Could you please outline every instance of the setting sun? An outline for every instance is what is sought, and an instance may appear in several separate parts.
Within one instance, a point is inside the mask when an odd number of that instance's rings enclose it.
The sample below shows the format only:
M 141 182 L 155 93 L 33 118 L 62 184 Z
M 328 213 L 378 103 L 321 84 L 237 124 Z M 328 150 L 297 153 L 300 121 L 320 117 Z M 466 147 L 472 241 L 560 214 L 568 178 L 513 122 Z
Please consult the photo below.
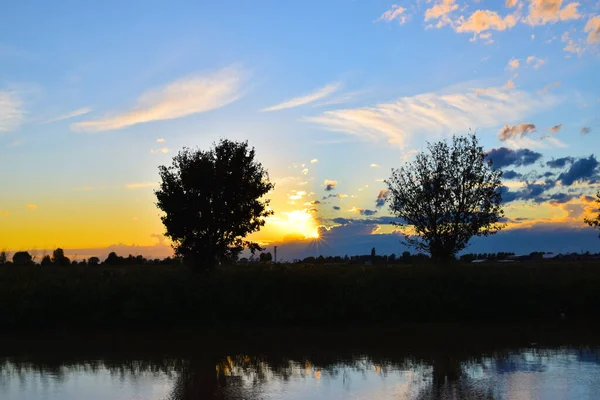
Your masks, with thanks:
M 285 236 L 302 236 L 306 239 L 312 238 L 314 239 L 319 238 L 318 225 L 313 215 L 309 209 L 304 209 L 302 210 L 296 210 L 289 212 L 282 212 L 280 217 L 276 217 L 276 216 L 269 218 L 268 223 L 278 227 Z

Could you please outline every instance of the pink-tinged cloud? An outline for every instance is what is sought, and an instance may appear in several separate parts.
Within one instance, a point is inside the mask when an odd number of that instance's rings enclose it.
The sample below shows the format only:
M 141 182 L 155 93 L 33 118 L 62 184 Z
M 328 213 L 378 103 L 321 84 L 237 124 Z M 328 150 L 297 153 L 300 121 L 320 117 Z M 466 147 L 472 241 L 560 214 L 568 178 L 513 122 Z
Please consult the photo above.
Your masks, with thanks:
M 498 136 L 499 140 L 504 141 L 512 139 L 517 139 L 521 138 L 527 134 L 531 133 L 536 131 L 536 125 L 529 123 L 522 123 L 514 126 L 506 125 L 500 130 Z
M 524 19 L 525 22 L 531 25 L 544 25 L 550 23 L 555 23 L 559 21 L 564 21 L 578 19 L 582 17 L 578 10 L 579 3 L 575 2 L 567 4 L 563 7 L 563 0 L 530 0 L 529 9 L 528 8 L 529 14 Z
M 502 17 L 496 12 L 489 10 L 476 10 L 467 20 L 463 20 L 456 28 L 456 32 L 467 32 L 480 33 L 487 30 L 494 30 L 501 31 L 512 28 L 516 25 L 517 19 L 512 15 L 507 15 L 506 17 Z
M 518 69 L 520 65 L 520 61 L 517 59 L 512 58 L 508 63 L 508 67 L 513 70 L 514 70 Z
M 590 18 L 586 24 L 583 31 L 588 33 L 587 42 L 591 44 L 600 43 L 600 16 L 595 16 Z
M 550 128 L 550 130 L 552 133 L 556 133 L 560 132 L 561 128 L 562 128 L 562 124 L 557 124 L 559 125 L 556 125 Z
M 193 76 L 179 80 L 162 87 L 146 92 L 139 97 L 136 105 L 130 111 L 120 112 L 98 119 L 71 124 L 71 130 L 79 132 L 94 132 L 120 129 L 137 124 L 154 121 L 175 119 L 220 108 L 235 101 L 242 96 L 241 87 L 246 74 L 242 69 L 235 67 L 229 67 L 212 74 Z

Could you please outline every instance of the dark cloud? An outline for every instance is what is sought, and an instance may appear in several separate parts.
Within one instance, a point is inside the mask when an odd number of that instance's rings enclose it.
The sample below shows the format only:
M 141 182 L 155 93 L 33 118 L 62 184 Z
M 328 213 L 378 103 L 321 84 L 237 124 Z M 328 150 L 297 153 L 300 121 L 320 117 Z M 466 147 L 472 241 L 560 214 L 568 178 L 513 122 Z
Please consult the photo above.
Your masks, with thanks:
M 314 200 L 309 203 L 312 205 L 317 205 L 321 204 L 321 202 L 317 200 Z
M 562 124 L 557 124 L 559 125 L 556 125 L 550 128 L 550 131 L 553 133 L 557 133 L 561 130 L 562 126 Z
M 522 123 L 511 127 L 510 125 L 506 125 L 499 131 L 498 138 L 502 141 L 504 141 L 515 138 L 520 138 L 529 133 L 536 131 L 536 125 L 529 123 Z
M 381 217 L 369 218 L 340 218 L 342 217 L 331 219 L 331 222 L 338 224 L 358 224 L 365 225 L 363 224 L 382 225 L 390 225 L 399 220 L 395 217 L 389 216 L 379 216 Z
M 517 192 L 512 191 L 511 192 L 507 186 L 501 186 L 498 190 L 500 191 L 502 200 L 502 203 L 508 203 L 517 200 L 518 198 Z
M 510 179 L 521 178 L 522 176 L 523 175 L 512 170 L 506 170 L 508 171 L 504 171 L 502 177 L 506 179 Z
M 564 193 L 554 193 L 556 194 L 552 194 L 549 198 L 550 202 L 562 204 L 567 202 L 576 197 L 578 197 L 576 195 Z
M 330 220 L 333 222 L 337 224 L 341 224 L 344 225 L 352 222 L 352 220 L 350 219 L 340 217 Z
M 325 189 L 326 191 L 330 191 L 334 189 L 337 185 L 337 181 L 333 180 L 326 180 L 324 181 Z
M 377 213 L 377 210 L 361 209 L 356 209 L 356 213 L 357 211 L 360 215 L 371 216 Z
M 340 207 L 338 206 L 333 206 L 333 209 L 337 211 L 341 210 L 340 209 Z
M 522 149 L 514 150 L 504 147 L 490 150 L 487 154 L 488 159 L 492 160 L 493 166 L 497 168 L 501 168 L 513 165 L 517 167 L 530 165 L 534 163 L 542 157 L 542 154 L 533 151 L 528 149 Z
M 376 206 L 377 208 L 381 208 L 385 203 L 386 202 L 390 192 L 388 189 L 382 189 L 378 194 L 376 200 Z
M 349 197 L 348 196 L 344 194 L 339 194 L 340 193 L 336 194 L 330 194 L 326 196 L 325 196 L 321 199 L 324 200 L 331 198 L 337 198 L 341 199 L 347 197 Z
M 544 193 L 556 186 L 556 180 L 548 179 L 541 183 L 536 183 L 524 182 L 526 186 L 517 191 L 510 191 L 508 187 L 504 186 L 500 188 L 503 203 L 508 203 L 513 201 L 522 200 L 526 201 L 531 200 L 537 203 L 540 203 L 548 200 L 548 197 L 543 196 Z
M 574 162 L 567 171 L 559 175 L 558 179 L 560 180 L 563 185 L 569 186 L 578 181 L 587 181 L 594 182 L 596 179 L 597 169 L 599 164 L 594 155 L 591 155 L 587 158 L 581 158 Z
M 546 162 L 546 165 L 551 168 L 564 168 L 567 164 L 571 164 L 575 161 L 575 157 L 564 157 L 562 158 L 554 159 L 550 161 Z
M 584 135 L 589 134 L 591 131 L 591 127 L 582 127 L 580 131 L 581 134 Z

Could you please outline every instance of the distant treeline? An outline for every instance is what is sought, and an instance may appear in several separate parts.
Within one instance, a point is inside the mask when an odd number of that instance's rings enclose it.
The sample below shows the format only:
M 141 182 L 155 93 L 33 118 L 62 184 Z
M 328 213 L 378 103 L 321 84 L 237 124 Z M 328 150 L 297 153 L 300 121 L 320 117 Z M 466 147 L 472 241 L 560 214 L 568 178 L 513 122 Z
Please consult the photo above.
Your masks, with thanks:
M 17 251 L 10 258 L 8 253 L 4 251 L 0 252 L 0 265 L 29 265 L 52 266 L 97 266 L 101 265 L 114 266 L 155 265 L 183 265 L 182 257 L 172 257 L 148 259 L 140 255 L 119 256 L 115 252 L 111 252 L 106 259 L 102 260 L 98 257 L 84 258 L 80 260 L 71 260 L 65 256 L 62 248 L 54 250 L 52 256 L 44 254 L 39 261 L 27 251 Z M 377 255 L 374 247 L 369 255 L 338 256 L 310 256 L 303 259 L 295 259 L 291 261 L 286 261 L 282 263 L 309 264 L 323 265 L 328 264 L 352 264 L 391 265 L 424 264 L 431 262 L 431 256 L 422 253 L 412 254 L 406 250 L 399 256 L 393 253 L 389 255 Z M 461 255 L 457 260 L 461 262 L 470 262 L 477 260 L 499 261 L 500 260 L 531 261 L 549 258 L 568 260 L 577 260 L 596 259 L 600 258 L 600 253 L 584 253 L 556 254 L 540 251 L 536 251 L 526 255 L 517 256 L 512 252 L 484 253 L 470 253 Z M 269 252 L 261 252 L 258 257 L 242 258 L 232 260 L 231 265 L 268 264 L 273 263 L 273 255 Z

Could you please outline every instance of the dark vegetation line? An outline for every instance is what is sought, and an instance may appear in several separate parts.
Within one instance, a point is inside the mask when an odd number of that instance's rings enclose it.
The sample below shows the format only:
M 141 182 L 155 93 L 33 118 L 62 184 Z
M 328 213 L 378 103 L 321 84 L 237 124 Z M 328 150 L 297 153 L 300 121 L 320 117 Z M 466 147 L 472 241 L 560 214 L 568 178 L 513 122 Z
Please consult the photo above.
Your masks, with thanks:
M 282 265 L 222 266 L 211 273 L 198 273 L 180 266 L 132 266 L 66 267 L 11 266 L 0 268 L 0 329 L 110 327 L 144 327 L 153 328 L 183 326 L 198 327 L 345 325 L 350 326 L 369 324 L 395 325 L 413 322 L 510 320 L 519 319 L 560 319 L 596 318 L 600 317 L 600 269 L 596 262 L 565 262 L 552 261 L 544 263 L 491 264 L 487 265 L 465 264 L 444 268 L 429 264 L 417 264 L 405 266 L 366 265 Z

